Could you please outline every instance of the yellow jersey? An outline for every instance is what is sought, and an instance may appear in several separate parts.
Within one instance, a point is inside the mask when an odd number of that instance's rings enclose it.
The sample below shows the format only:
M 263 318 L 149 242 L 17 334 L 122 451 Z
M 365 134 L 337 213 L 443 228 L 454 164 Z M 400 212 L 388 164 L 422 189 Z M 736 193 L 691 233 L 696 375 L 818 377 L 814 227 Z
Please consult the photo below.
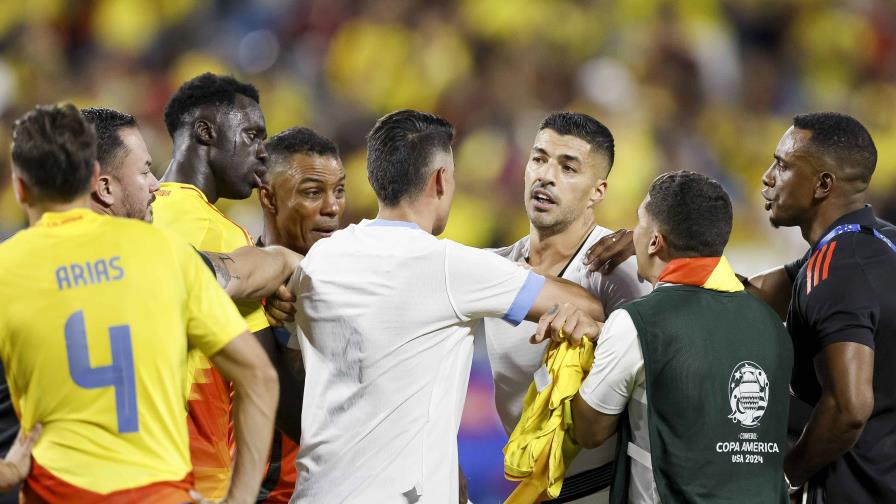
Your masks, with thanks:
M 139 221 L 98 215 L 86 208 L 46 214 L 32 227 L 19 232 L 0 246 L 0 351 L 13 403 L 25 429 L 40 421 L 45 428 L 33 451 L 34 461 L 56 477 L 80 488 L 102 494 L 164 481 L 181 481 L 190 474 L 187 425 L 185 421 L 188 350 L 194 349 L 211 356 L 244 331 L 247 326 L 196 252 L 183 240 L 163 230 Z
M 231 406 L 231 387 L 200 352 L 191 352 L 189 370 L 193 379 L 190 390 L 189 421 L 190 448 L 196 488 L 205 498 L 218 499 L 225 497 L 229 484 L 234 444 L 232 424 L 230 420 Z M 205 196 L 197 187 L 189 184 L 162 182 L 153 205 L 154 223 L 179 235 L 199 250 L 225 253 L 253 243 L 250 236 L 243 228 L 226 218 Z M 269 326 L 259 301 L 236 303 L 253 333 Z
M 153 218 L 154 224 L 170 230 L 184 239 L 200 251 L 227 253 L 241 247 L 255 244 L 246 230 L 226 217 L 212 204 L 208 202 L 204 194 L 196 187 L 190 184 L 166 182 L 161 184 L 153 204 Z M 237 301 L 237 306 L 248 324 L 251 331 L 256 332 L 269 326 L 260 301 Z

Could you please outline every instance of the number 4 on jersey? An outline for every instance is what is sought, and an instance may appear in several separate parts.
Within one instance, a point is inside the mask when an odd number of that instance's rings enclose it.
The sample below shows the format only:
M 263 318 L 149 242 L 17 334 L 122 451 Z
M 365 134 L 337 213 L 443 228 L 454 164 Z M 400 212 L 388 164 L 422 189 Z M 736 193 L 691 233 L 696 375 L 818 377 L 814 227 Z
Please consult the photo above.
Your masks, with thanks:
M 74 382 L 81 387 L 89 389 L 95 388 L 114 387 L 118 426 L 118 433 L 131 433 L 139 431 L 135 378 L 130 330 L 129 325 L 110 326 L 109 331 L 112 360 L 111 366 L 91 367 L 83 311 L 79 310 L 70 315 L 65 324 L 65 338 L 70 374 Z

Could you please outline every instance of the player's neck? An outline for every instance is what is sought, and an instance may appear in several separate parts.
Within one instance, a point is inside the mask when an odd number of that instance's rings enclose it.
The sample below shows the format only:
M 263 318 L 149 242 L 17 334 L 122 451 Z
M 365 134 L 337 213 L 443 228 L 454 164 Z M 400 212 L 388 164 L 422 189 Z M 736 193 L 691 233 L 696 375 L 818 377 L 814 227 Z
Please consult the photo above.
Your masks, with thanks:
M 376 219 L 409 222 L 418 225 L 423 231 L 432 234 L 435 220 L 434 210 L 423 208 L 421 206 L 406 202 L 403 202 L 396 206 L 386 206 L 380 205 Z
M 25 210 L 30 226 L 32 226 L 40 220 L 46 212 L 63 212 L 75 209 L 83 208 L 90 209 L 89 194 L 85 194 L 69 202 L 61 203 L 51 202 L 53 203 L 43 203 L 35 205 L 29 205 L 25 206 Z
M 594 216 L 589 213 L 577 220 L 564 230 L 560 231 L 545 229 L 539 229 L 530 224 L 529 250 L 528 259 L 529 264 L 545 273 L 558 274 L 566 266 L 588 237 L 595 226 Z
M 814 216 L 807 225 L 801 227 L 803 238 L 813 247 L 822 239 L 824 234 L 836 220 L 849 213 L 862 209 L 867 203 L 866 193 L 863 192 L 845 197 L 841 200 L 828 202 L 819 206 Z
M 160 181 L 164 182 L 172 182 L 190 184 L 198 188 L 205 196 L 208 201 L 213 204 L 217 201 L 218 197 L 214 178 L 209 167 L 208 160 L 202 148 L 192 143 L 179 146 L 176 141 L 172 159 Z
M 92 196 L 89 200 L 89 206 L 92 211 L 98 214 L 114 216 L 114 214 L 111 207 L 105 205 L 98 201 L 96 197 L 93 197 L 93 193 Z
M 303 255 L 307 255 L 307 250 L 303 251 L 297 251 L 292 247 L 283 239 L 271 217 L 270 219 L 266 213 L 264 216 L 264 226 L 260 238 L 260 244 L 265 247 L 272 246 L 282 246 L 293 250 Z

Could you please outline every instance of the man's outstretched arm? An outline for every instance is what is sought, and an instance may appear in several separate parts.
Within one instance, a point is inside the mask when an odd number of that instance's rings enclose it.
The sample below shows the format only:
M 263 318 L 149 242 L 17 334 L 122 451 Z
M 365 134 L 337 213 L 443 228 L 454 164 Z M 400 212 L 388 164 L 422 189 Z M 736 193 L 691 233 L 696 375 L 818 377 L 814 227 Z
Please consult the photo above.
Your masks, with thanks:
M 786 316 L 792 293 L 792 279 L 785 266 L 779 266 L 753 276 L 748 279 L 740 276 L 747 291 L 765 302 L 776 311 L 783 320 Z M 610 273 L 626 260 L 635 254 L 632 230 L 621 229 L 600 239 L 585 253 L 584 262 L 588 266 L 590 271 L 599 271 L 606 274 Z M 791 265 L 800 265 L 799 260 Z
M 228 253 L 219 253 L 203 251 L 202 253 L 211 265 L 218 282 L 231 298 L 238 300 L 247 299 L 259 299 L 273 294 L 287 281 L 301 261 L 302 256 L 284 247 L 276 246 L 263 247 L 245 246 Z

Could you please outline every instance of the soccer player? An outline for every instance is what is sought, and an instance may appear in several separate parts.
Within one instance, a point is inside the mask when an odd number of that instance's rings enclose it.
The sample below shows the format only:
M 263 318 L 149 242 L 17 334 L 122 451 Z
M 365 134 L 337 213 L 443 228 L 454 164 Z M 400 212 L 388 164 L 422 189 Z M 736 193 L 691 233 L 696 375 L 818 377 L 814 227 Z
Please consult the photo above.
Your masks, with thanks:
M 133 116 L 107 108 L 88 108 L 81 110 L 82 115 L 95 127 L 97 135 L 97 157 L 100 167 L 100 174 L 91 194 L 91 208 L 98 213 L 152 222 L 152 206 L 159 183 L 151 171 L 152 161 L 136 120 Z M 245 246 L 228 253 L 200 252 L 210 269 L 215 273 L 219 283 L 232 298 L 237 300 L 254 299 L 276 294 L 278 288 L 293 272 L 300 259 L 298 255 L 283 247 L 257 248 L 253 246 Z
M 595 350 L 594 365 L 573 402 L 574 435 L 583 446 L 599 446 L 618 431 L 622 457 L 617 462 L 611 501 L 620 503 L 699 502 L 744 502 L 783 503 L 786 499 L 783 465 L 789 399 L 788 386 L 793 360 L 792 348 L 779 317 L 765 304 L 747 293 L 722 254 L 731 231 L 733 215 L 729 197 L 719 183 L 694 172 L 672 172 L 657 177 L 640 207 L 634 237 L 639 274 L 656 286 L 656 291 L 625 305 L 608 317 Z
M 82 115 L 95 127 L 97 138 L 97 157 L 100 167 L 100 174 L 91 196 L 91 208 L 98 213 L 143 220 L 152 223 L 152 206 L 159 183 L 151 170 L 152 160 L 136 120 L 133 116 L 105 108 L 88 108 L 81 110 Z
M 4 363 L 10 391 L 25 430 L 40 422 L 45 426 L 33 453 L 33 465 L 23 492 L 26 502 L 70 502 L 127 501 L 178 503 L 189 501 L 192 484 L 187 428 L 183 418 L 187 400 L 189 350 L 199 349 L 235 387 L 236 442 L 239 449 L 226 502 L 249 502 L 256 494 L 272 429 L 277 392 L 276 376 L 265 354 L 222 289 L 215 282 L 192 247 L 175 235 L 134 219 L 118 219 L 96 214 L 89 207 L 91 188 L 99 176 L 94 129 L 72 105 L 36 108 L 15 122 L 12 148 L 13 188 L 31 226 L 0 245 L 0 358 Z
M 603 313 L 599 303 L 578 285 L 540 275 L 493 253 L 434 238 L 444 230 L 455 188 L 452 144 L 454 129 L 444 118 L 405 109 L 380 118 L 368 136 L 368 178 L 379 200 L 378 217 L 336 232 L 313 245 L 291 282 L 302 310 L 297 310 L 302 354 L 307 374 L 304 400 L 315 408 L 304 408 L 302 416 L 302 446 L 297 463 L 299 474 L 293 502 L 458 502 L 459 485 L 456 437 L 472 360 L 472 329 L 482 317 L 498 317 L 516 325 L 526 318 L 534 320 L 551 311 L 554 324 L 538 326 L 535 342 L 549 335 L 557 339 L 561 328 L 574 341 L 596 336 Z M 519 337 L 518 345 L 529 345 L 529 335 Z
M 581 113 L 560 112 L 549 115 L 539 126 L 526 168 L 524 202 L 530 223 L 530 233 L 511 246 L 496 250 L 498 254 L 514 262 L 524 261 L 540 273 L 566 279 L 581 285 L 602 304 L 608 315 L 621 305 L 650 291 L 650 285 L 638 279 L 636 262 L 632 257 L 611 274 L 589 271 L 582 261 L 583 253 L 600 238 L 612 232 L 596 224 L 594 210 L 606 194 L 608 176 L 614 161 L 614 141 L 611 132 L 596 119 Z M 489 358 L 494 379 L 497 411 L 508 434 L 512 432 L 521 416 L 524 398 L 536 370 L 542 365 L 545 345 L 519 345 L 520 338 L 533 334 L 535 327 L 532 322 L 524 322 L 515 327 L 499 319 L 484 319 L 484 326 Z M 598 450 L 582 450 L 565 474 L 564 489 L 558 497 L 561 501 L 606 502 L 616 443 L 607 443 Z M 584 499 L 600 491 L 602 496 Z
M 256 245 L 282 245 L 304 256 L 317 241 L 328 236 L 340 227 L 340 220 L 345 209 L 345 172 L 335 143 L 308 128 L 296 127 L 284 131 L 270 138 L 265 144 L 268 155 L 268 183 L 259 189 L 259 198 L 264 216 L 264 230 Z M 272 503 L 287 503 L 295 489 L 300 419 L 287 419 L 294 423 L 294 431 L 275 432 L 270 463 L 259 496 L 259 502 Z M 296 409 L 301 410 L 302 391 L 304 387 L 304 371 L 301 366 L 301 356 L 298 352 L 298 339 L 291 340 L 286 328 L 278 327 L 273 329 L 277 340 L 280 363 L 298 371 L 299 375 L 294 383 L 281 382 L 281 400 L 299 401 Z M 288 373 L 280 372 L 281 380 Z
M 260 109 L 258 92 L 254 87 L 230 77 L 205 73 L 186 82 L 176 91 L 165 108 L 165 125 L 173 141 L 173 157 L 166 171 L 154 205 L 155 224 L 179 234 L 198 250 L 225 253 L 253 243 L 247 231 L 223 215 L 214 205 L 218 198 L 246 199 L 260 185 L 265 173 L 266 154 L 263 143 L 266 133 L 264 118 Z M 230 402 L 229 385 L 201 354 L 194 352 L 190 358 L 194 379 L 189 410 L 191 449 L 198 490 L 207 497 L 220 498 L 226 490 L 231 467 Z M 273 338 L 260 301 L 237 302 L 237 307 L 266 349 L 271 349 Z

